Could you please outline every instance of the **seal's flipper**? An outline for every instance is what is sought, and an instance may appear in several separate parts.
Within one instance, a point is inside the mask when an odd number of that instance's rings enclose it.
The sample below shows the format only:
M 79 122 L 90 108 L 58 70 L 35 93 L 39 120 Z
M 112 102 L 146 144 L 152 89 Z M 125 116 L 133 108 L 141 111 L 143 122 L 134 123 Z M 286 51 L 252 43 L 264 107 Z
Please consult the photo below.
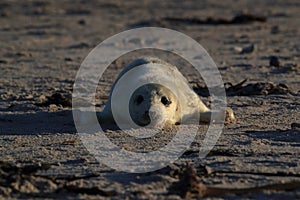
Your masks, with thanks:
M 224 124 L 226 124 L 235 123 L 236 121 L 234 114 L 232 109 L 228 107 L 226 107 L 225 111 L 225 115 L 226 116 L 222 116 L 222 113 L 218 112 L 214 113 L 210 111 L 202 112 L 200 114 L 200 122 L 209 123 L 210 123 L 212 115 L 216 115 L 216 123 L 221 122 L 224 120 Z M 225 120 L 224 118 L 225 117 Z

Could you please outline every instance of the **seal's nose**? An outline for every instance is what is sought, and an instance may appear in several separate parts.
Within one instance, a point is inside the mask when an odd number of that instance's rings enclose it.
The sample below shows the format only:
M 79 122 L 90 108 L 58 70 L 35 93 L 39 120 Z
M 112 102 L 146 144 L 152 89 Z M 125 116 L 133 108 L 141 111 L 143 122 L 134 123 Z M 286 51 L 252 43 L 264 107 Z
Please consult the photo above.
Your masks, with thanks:
M 150 118 L 149 111 L 145 111 L 143 115 L 141 120 L 140 120 L 138 124 L 137 122 L 138 125 L 145 126 L 149 124 L 150 124 L 151 120 Z

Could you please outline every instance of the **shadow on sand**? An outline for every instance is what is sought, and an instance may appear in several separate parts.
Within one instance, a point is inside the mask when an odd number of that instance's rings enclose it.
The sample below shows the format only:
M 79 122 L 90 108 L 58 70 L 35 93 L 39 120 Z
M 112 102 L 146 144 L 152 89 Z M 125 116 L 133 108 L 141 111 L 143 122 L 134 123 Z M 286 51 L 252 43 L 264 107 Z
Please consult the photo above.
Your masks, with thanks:
M 76 133 L 76 129 L 75 127 L 71 110 L 63 110 L 65 111 L 51 112 L 42 112 L 19 114 L 0 114 L 0 135 L 34 135 L 54 133 Z

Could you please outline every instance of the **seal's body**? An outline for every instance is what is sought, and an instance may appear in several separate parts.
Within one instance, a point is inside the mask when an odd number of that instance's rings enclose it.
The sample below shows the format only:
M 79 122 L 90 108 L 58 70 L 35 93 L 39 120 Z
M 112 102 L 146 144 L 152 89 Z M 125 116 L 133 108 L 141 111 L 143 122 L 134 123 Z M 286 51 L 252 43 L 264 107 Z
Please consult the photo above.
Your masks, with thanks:
M 142 126 L 150 125 L 152 127 L 168 124 L 177 124 L 191 122 L 193 118 L 198 120 L 194 123 L 205 122 L 210 122 L 212 112 L 205 106 L 199 97 L 190 87 L 187 80 L 185 78 L 176 67 L 157 58 L 141 58 L 134 61 L 122 70 L 112 88 L 109 99 L 103 111 L 99 116 L 101 122 L 114 122 L 114 117 L 112 114 L 112 93 L 115 92 L 118 98 L 113 100 L 118 101 L 115 105 L 114 111 L 119 115 L 118 118 L 124 119 L 125 123 L 129 116 L 137 125 Z M 125 95 L 124 91 L 129 91 L 129 88 L 142 83 L 146 83 L 136 89 L 131 96 L 129 102 L 129 112 L 130 116 L 126 115 L 125 110 L 126 105 L 122 105 Z M 118 91 L 114 91 L 117 83 L 120 79 L 124 79 L 124 77 L 129 71 L 130 75 L 126 80 L 128 84 L 122 84 L 118 89 Z M 228 120 L 234 120 L 233 110 L 227 109 L 226 112 Z

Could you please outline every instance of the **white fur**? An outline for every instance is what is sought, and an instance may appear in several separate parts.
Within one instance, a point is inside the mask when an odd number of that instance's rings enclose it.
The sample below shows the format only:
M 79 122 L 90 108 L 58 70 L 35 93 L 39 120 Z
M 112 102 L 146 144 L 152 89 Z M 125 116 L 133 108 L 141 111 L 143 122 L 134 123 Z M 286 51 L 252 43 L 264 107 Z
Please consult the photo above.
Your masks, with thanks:
M 117 102 L 117 113 L 121 117 L 125 116 L 124 113 L 124 105 L 122 101 L 124 100 L 123 95 L 130 89 L 127 87 L 132 87 L 142 82 L 150 82 L 160 84 L 170 89 L 177 97 L 180 103 L 181 113 L 181 119 L 184 119 L 185 122 L 194 117 L 199 117 L 200 113 L 200 121 L 209 122 L 211 115 L 210 109 L 205 106 L 198 96 L 190 87 L 186 79 L 179 71 L 176 67 L 169 64 L 159 59 L 155 58 L 142 58 L 134 61 L 122 70 L 116 81 L 112 87 L 110 97 L 105 107 L 103 112 L 99 115 L 100 121 L 113 121 L 113 118 L 111 108 L 112 91 L 114 91 L 116 83 L 124 76 L 131 72 L 129 80 L 127 78 L 128 84 L 123 84 L 119 86 Z M 170 116 L 174 115 L 173 111 L 167 111 L 157 105 L 151 105 L 150 113 L 151 123 L 153 125 L 158 125 L 167 121 Z M 175 121 L 170 121 L 173 123 Z M 155 104 L 159 104 L 159 102 Z

